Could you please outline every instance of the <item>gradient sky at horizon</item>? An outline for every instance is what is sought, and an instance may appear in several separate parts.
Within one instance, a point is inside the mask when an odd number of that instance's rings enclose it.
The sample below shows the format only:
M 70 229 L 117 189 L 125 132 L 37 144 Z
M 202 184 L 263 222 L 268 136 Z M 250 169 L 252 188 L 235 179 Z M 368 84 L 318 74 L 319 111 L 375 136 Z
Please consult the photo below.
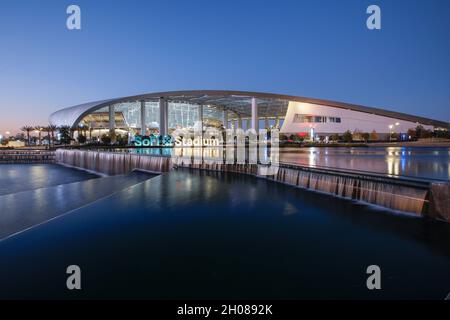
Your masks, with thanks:
M 242 0 L 213 1 L 201 0 L 184 1 L 166 0 L 162 1 L 50 0 L 37 1 L 3 0 L 0 5 L 0 135 L 6 131 L 17 132 L 22 125 L 47 125 L 50 112 L 84 102 L 157 91 L 204 89 L 223 89 L 280 93 L 347 102 L 388 109 L 450 122 L 450 0 L 409 0 L 384 1 L 346 0 L 270 1 Z M 82 13 L 82 31 L 69 31 L 66 27 L 66 7 L 71 4 L 80 5 Z M 371 4 L 378 4 L 382 11 L 382 31 L 369 31 L 366 27 L 366 8 Z

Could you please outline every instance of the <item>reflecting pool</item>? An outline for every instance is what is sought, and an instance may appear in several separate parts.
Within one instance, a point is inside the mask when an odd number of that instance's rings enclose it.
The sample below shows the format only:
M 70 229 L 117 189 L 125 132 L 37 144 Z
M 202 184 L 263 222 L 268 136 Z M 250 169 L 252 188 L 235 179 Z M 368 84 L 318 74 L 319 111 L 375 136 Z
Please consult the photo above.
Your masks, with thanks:
M 139 183 L 0 242 L 0 297 L 33 298 L 246 298 L 426 298 L 443 299 L 450 291 L 450 224 L 429 221 L 398 215 L 349 201 L 306 191 L 249 176 L 177 170 Z M 82 291 L 75 292 L 66 289 L 66 267 L 73 264 L 80 265 L 82 272 Z M 366 267 L 374 264 L 380 266 L 382 274 L 382 291 L 369 291 L 366 287 Z
M 404 176 L 444 180 L 450 180 L 450 148 L 412 147 L 395 147 L 345 148 L 337 147 L 335 148 L 302 148 L 294 149 L 290 148 L 285 150 L 280 155 L 280 161 L 286 163 L 291 163 L 303 165 L 367 171 L 397 176 Z
M 14 164 L 0 164 L 0 195 L 10 194 L 24 191 L 70 183 L 81 181 L 94 178 L 98 178 L 98 175 L 75 169 L 53 164 L 22 164 L 18 165 Z
M 339 147 L 313 147 L 309 148 L 280 148 L 280 162 L 301 165 L 363 171 L 388 175 L 441 180 L 450 180 L 450 148 L 442 147 L 359 147 L 352 148 Z M 129 149 L 128 152 L 157 156 L 186 155 L 194 155 L 200 158 L 202 154 L 204 158 L 210 160 L 220 160 L 225 159 L 225 149 L 219 148 L 176 148 L 143 148 L 141 149 Z

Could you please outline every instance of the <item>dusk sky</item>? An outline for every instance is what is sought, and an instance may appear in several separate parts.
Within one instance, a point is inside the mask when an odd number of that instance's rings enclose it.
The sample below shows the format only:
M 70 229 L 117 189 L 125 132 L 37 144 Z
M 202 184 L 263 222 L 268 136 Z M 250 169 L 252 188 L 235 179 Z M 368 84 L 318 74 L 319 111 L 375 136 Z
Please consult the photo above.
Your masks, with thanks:
M 347 102 L 398 111 L 450 122 L 450 1 L 400 0 L 379 1 L 351 0 L 266 1 L 256 0 L 127 1 L 77 0 L 34 1 L 2 0 L 0 4 L 0 135 L 8 131 L 17 132 L 22 125 L 47 125 L 49 114 L 61 108 L 95 100 L 159 91 L 206 89 L 223 89 L 280 93 Z M 67 30 L 66 25 L 66 9 L 71 3 L 81 6 L 82 30 Z M 372 4 L 380 5 L 382 14 L 382 29 L 370 31 L 366 26 L 366 8 Z

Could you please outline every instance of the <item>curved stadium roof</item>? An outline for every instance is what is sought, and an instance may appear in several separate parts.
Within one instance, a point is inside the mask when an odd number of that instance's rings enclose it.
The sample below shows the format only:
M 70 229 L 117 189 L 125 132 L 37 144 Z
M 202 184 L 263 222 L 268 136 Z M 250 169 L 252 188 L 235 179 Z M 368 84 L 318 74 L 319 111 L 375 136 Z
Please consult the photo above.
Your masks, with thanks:
M 257 99 L 260 110 L 259 112 L 260 116 L 273 116 L 277 115 L 284 116 L 287 109 L 287 105 L 289 101 L 303 102 L 351 110 L 383 116 L 390 117 L 401 120 L 415 122 L 425 125 L 428 125 L 450 129 L 450 123 L 402 113 L 364 106 L 333 101 L 278 94 L 240 91 L 198 90 L 188 91 L 157 92 L 139 95 L 103 100 L 77 105 L 57 111 L 50 116 L 50 123 L 59 126 L 75 126 L 87 115 L 100 108 L 114 104 L 128 102 L 134 102 L 142 100 L 149 101 L 155 101 L 160 98 L 164 98 L 170 102 L 180 102 L 206 105 L 210 105 L 226 109 L 242 116 L 250 116 L 251 110 L 249 100 L 253 97 Z

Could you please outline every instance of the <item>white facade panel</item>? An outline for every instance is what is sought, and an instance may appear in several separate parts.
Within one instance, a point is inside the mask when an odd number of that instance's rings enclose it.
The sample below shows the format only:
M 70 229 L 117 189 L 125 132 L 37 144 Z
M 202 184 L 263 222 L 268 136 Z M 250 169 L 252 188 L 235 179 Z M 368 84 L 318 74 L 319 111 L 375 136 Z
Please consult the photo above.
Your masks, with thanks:
M 356 130 L 363 132 L 371 132 L 375 130 L 378 133 L 390 133 L 389 126 L 393 126 L 392 132 L 405 133 L 411 128 L 415 129 L 420 123 L 412 122 L 373 114 L 321 105 L 299 102 L 290 101 L 284 122 L 280 132 L 293 134 L 301 132 L 305 132 L 309 133 L 311 128 L 314 128 L 314 132 L 318 134 L 324 134 L 343 133 L 348 130 L 352 132 Z M 330 117 L 335 118 L 340 118 L 340 123 L 327 121 L 323 123 L 304 123 L 296 121 L 296 114 L 310 116 L 320 116 L 325 117 L 329 120 Z M 434 129 L 429 125 L 421 125 L 426 129 Z

